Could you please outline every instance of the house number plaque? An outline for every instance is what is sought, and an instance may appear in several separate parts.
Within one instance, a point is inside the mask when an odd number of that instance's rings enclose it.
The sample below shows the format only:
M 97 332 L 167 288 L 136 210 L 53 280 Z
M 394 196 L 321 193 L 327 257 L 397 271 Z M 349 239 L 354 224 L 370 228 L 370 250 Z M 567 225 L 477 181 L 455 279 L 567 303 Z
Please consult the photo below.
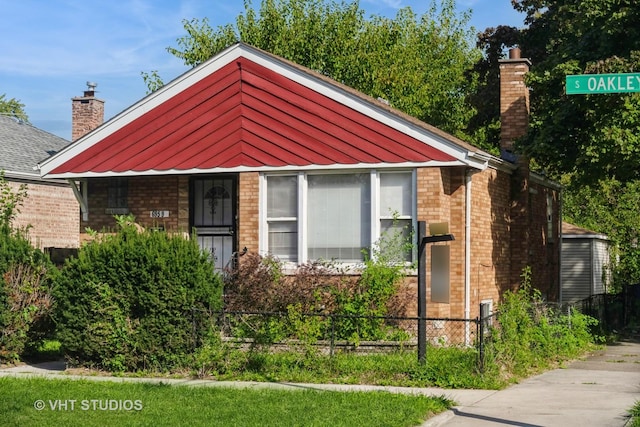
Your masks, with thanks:
M 165 218 L 169 217 L 169 211 L 167 210 L 151 210 L 150 213 L 150 217 L 153 218 Z

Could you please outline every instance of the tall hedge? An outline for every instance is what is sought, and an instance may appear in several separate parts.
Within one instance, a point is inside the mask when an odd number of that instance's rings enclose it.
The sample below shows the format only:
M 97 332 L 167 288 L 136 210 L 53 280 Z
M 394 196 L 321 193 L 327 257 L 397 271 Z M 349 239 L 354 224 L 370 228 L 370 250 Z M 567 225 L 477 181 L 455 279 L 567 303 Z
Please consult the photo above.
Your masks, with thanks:
M 51 324 L 49 316 L 51 307 L 50 278 L 56 271 L 46 255 L 31 244 L 28 234 L 28 227 L 22 228 L 16 227 L 13 223 L 27 194 L 27 185 L 22 185 L 17 188 L 11 186 L 4 176 L 4 172 L 0 169 L 0 361 L 17 361 L 30 346 L 35 346 L 39 340 L 50 332 Z
M 138 230 L 134 224 L 120 220 L 120 230 L 114 235 L 105 236 L 83 246 L 76 257 L 68 259 L 55 283 L 57 335 L 68 358 L 81 364 L 95 365 L 110 370 L 168 370 L 182 365 L 186 358 L 195 348 L 207 325 L 208 311 L 221 309 L 222 281 L 216 273 L 208 255 L 201 251 L 196 241 L 177 235 L 171 235 L 164 232 Z

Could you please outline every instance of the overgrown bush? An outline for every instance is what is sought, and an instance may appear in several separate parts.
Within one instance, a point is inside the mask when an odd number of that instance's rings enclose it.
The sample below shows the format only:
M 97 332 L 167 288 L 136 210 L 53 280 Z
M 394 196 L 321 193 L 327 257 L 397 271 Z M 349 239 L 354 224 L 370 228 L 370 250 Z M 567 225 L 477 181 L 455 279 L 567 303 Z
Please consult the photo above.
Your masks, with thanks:
M 492 332 L 492 337 L 489 343 L 487 352 L 494 358 L 490 361 L 508 375 L 525 376 L 532 372 L 547 368 L 557 362 L 578 356 L 595 342 L 590 328 L 598 321 L 572 309 L 562 313 L 555 307 L 544 302 L 539 291 L 531 287 L 530 278 L 530 268 L 523 271 L 523 283 L 517 291 L 508 291 L 503 295 L 503 299 L 498 308 L 497 321 L 498 325 Z
M 67 260 L 57 280 L 55 287 L 57 335 L 68 358 L 79 363 L 94 365 L 112 370 L 167 370 L 183 365 L 187 356 L 200 344 L 199 340 L 209 329 L 210 312 L 221 309 L 222 280 L 216 273 L 209 257 L 199 247 L 196 241 L 163 232 L 139 230 L 131 217 L 117 217 L 119 228 L 116 234 L 102 236 L 82 247 L 76 257 Z
M 363 340 L 376 340 L 405 335 L 382 318 L 387 315 L 400 315 L 404 309 L 399 298 L 391 299 L 398 294 L 398 286 L 404 275 L 404 253 L 407 249 L 402 232 L 393 233 L 380 241 L 372 256 L 367 255 L 357 274 L 343 271 L 333 262 L 307 262 L 286 275 L 281 264 L 275 257 L 248 253 L 241 258 L 237 268 L 227 274 L 225 282 L 226 310 L 232 311 L 272 313 L 268 315 L 255 314 L 233 319 L 233 335 L 253 338 L 256 342 L 268 344 L 290 338 L 311 342 L 331 336 L 338 340 L 347 340 L 356 344 Z
M 17 228 L 12 224 L 27 193 L 26 186 L 22 185 L 17 190 L 11 187 L 4 178 L 4 173 L 0 170 L 0 344 L 0 360 L 9 361 L 17 361 L 24 351 L 30 347 L 37 345 L 38 340 L 50 332 L 49 316 L 52 302 L 50 290 L 50 275 L 56 273 L 46 254 L 32 246 L 28 238 L 28 228 Z

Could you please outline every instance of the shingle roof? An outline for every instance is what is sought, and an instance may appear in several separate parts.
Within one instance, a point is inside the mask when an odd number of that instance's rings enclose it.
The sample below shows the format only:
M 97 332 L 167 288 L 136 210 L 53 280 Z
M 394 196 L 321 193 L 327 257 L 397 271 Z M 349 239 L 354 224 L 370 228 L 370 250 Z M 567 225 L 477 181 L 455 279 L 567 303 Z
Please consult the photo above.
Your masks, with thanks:
M 604 234 L 580 227 L 570 223 L 562 221 L 562 232 L 563 238 L 597 238 L 605 240 L 608 240 L 608 237 Z
M 39 178 L 39 172 L 33 169 L 39 162 L 60 150 L 71 142 L 9 116 L 0 115 L 0 170 L 4 170 L 8 175 L 12 173 L 33 175 L 34 178 Z

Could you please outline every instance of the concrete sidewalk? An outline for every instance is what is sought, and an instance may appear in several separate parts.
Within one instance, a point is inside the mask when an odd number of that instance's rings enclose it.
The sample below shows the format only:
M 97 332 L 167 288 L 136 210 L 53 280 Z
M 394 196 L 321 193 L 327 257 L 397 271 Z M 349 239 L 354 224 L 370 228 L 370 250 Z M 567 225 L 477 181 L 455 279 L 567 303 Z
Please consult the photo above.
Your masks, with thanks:
M 640 398 L 640 340 L 627 340 L 608 346 L 584 359 L 568 364 L 566 368 L 553 370 L 527 379 L 518 384 L 486 396 L 470 404 L 459 402 L 458 406 L 427 421 L 423 426 L 428 427 L 444 426 L 448 427 L 463 426 L 494 427 L 499 426 L 556 427 L 576 426 L 589 427 L 624 426 L 628 420 L 628 412 Z
M 447 397 L 458 404 L 453 409 L 426 421 L 421 427 L 458 426 L 494 427 L 498 426 L 559 427 L 576 426 L 589 427 L 624 426 L 628 419 L 627 412 L 640 398 L 640 340 L 628 340 L 609 346 L 582 360 L 573 362 L 563 369 L 556 369 L 528 379 L 504 390 L 454 390 L 435 388 L 390 387 L 359 385 L 240 382 L 187 379 L 119 377 L 71 374 L 65 370 L 64 362 L 53 362 L 34 365 L 25 365 L 0 369 L 0 376 L 84 379 L 96 381 L 164 383 L 182 386 L 305 389 L 347 391 L 386 391 L 395 393 L 418 394 Z

